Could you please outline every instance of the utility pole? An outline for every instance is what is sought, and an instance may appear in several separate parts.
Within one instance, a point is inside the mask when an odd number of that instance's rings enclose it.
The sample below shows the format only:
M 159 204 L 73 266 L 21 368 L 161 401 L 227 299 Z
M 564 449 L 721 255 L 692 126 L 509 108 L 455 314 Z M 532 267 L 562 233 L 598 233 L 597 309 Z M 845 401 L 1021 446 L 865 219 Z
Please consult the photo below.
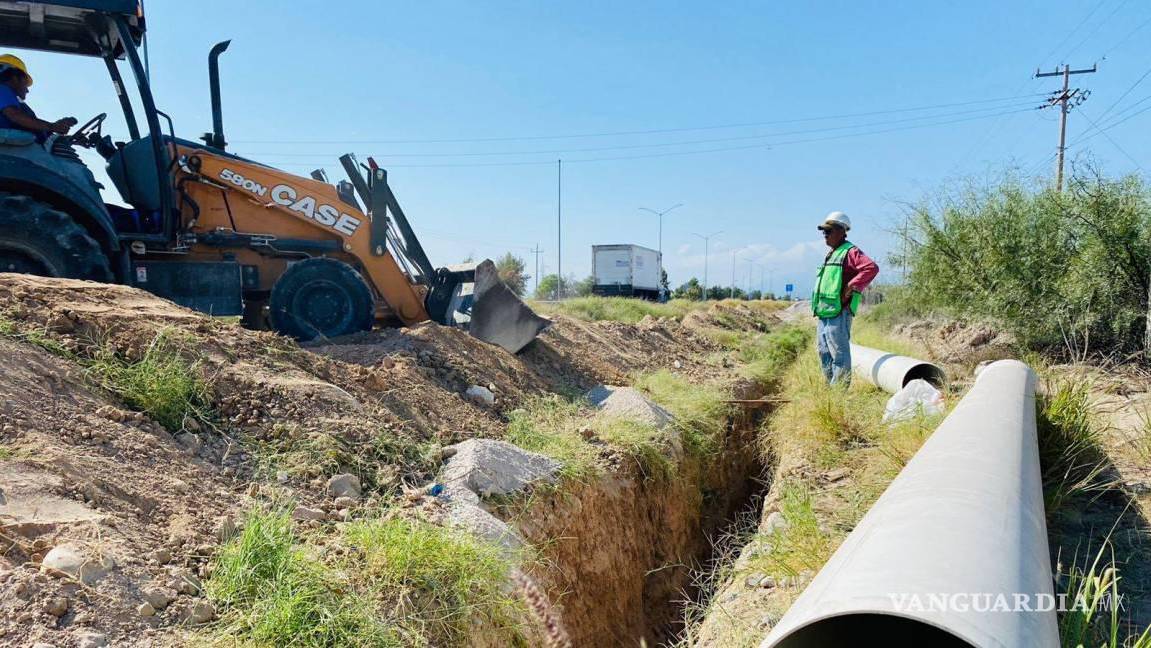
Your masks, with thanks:
M 748 261 L 748 271 L 747 294 L 746 296 L 747 300 L 751 300 L 752 284 L 752 280 L 753 270 L 755 265 L 752 261 Z
M 1089 69 L 1071 70 L 1068 64 L 1064 64 L 1062 71 L 1057 70 L 1053 72 L 1043 73 L 1036 71 L 1035 78 L 1063 76 L 1063 83 L 1062 92 L 1049 98 L 1047 107 L 1059 105 L 1061 113 L 1059 143 L 1057 151 L 1057 166 L 1056 189 L 1061 193 L 1063 186 L 1064 164 L 1067 117 L 1069 110 L 1069 103 L 1073 101 L 1076 106 L 1081 104 L 1089 95 L 1089 91 L 1082 91 L 1078 88 L 1070 90 L 1069 83 L 1070 75 L 1077 74 L 1095 73 L 1097 69 L 1096 65 Z
M 680 203 L 661 211 L 657 211 L 646 207 L 640 207 L 639 210 L 649 212 L 658 216 L 659 227 L 658 228 L 658 281 L 659 291 L 662 295 L 663 286 L 662 284 L 663 278 L 662 251 L 662 219 L 665 214 L 684 205 Z
M 735 294 L 736 282 L 736 259 L 737 251 L 733 250 L 732 255 L 732 277 L 730 294 L 730 298 L 734 299 Z
M 540 278 L 540 260 L 539 262 L 540 255 L 543 251 L 537 243 L 534 249 L 529 250 L 535 257 L 535 292 L 538 294 Z
M 705 236 L 694 232 L 693 235 L 704 240 L 705 244 L 705 260 L 703 290 L 703 301 L 707 301 L 708 277 L 708 262 L 709 254 L 708 250 L 710 237 L 711 238 L 723 233 L 723 231 L 717 231 Z
M 556 301 L 561 300 L 563 292 L 562 257 L 562 159 L 557 159 L 557 276 Z

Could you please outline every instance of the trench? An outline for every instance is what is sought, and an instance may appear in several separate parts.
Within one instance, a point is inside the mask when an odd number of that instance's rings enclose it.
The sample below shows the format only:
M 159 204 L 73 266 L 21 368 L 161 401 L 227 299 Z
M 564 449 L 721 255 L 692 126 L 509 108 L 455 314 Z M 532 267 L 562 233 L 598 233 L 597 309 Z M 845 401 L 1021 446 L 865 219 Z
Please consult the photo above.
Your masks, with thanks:
M 586 482 L 572 484 L 534 499 L 529 509 L 515 521 L 522 536 L 537 549 L 541 566 L 532 572 L 556 608 L 574 646 L 653 646 L 674 644 L 685 625 L 684 605 L 697 594 L 700 569 L 712 559 L 713 540 L 733 523 L 767 487 L 762 477 L 765 469 L 758 451 L 757 430 L 768 413 L 764 410 L 747 409 L 729 417 L 720 449 L 709 457 L 683 457 L 674 476 L 667 479 L 646 478 L 638 468 L 616 471 Z M 757 399 L 767 394 L 762 386 L 745 383 L 737 387 L 734 398 Z

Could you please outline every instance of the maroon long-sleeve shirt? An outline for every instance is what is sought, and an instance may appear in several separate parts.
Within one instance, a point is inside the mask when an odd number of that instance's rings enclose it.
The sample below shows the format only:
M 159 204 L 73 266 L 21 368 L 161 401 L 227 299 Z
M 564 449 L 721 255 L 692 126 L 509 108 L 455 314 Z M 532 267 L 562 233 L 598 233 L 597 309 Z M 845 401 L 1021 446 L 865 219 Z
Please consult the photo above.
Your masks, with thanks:
M 851 248 L 847 253 L 844 264 L 844 279 L 848 287 L 853 291 L 862 292 L 875 278 L 879 271 L 879 266 L 857 246 Z

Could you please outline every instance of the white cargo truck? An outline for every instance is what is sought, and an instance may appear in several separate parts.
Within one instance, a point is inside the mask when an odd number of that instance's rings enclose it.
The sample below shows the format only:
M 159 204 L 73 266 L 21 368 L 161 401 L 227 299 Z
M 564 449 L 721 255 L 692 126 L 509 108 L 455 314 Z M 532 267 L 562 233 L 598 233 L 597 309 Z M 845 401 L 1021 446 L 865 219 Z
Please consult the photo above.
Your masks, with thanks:
M 632 244 L 592 245 L 593 261 L 593 294 L 605 296 L 632 296 L 655 301 L 660 299 L 660 253 L 652 249 Z

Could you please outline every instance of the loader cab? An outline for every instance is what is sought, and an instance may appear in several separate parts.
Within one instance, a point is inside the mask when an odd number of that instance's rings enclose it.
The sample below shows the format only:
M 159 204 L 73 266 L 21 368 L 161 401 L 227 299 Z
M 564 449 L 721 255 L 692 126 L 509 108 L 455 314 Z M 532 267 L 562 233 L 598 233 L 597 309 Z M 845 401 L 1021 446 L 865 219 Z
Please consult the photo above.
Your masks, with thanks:
M 60 143 L 61 150 L 69 146 L 95 149 L 105 160 L 109 177 L 129 208 L 104 204 L 89 171 L 87 183 L 66 176 L 81 164 L 73 152 L 68 161 L 46 161 L 40 151 L 0 147 L 0 189 L 35 197 L 69 214 L 96 238 L 109 256 L 111 271 L 123 282 L 130 268 L 126 249 L 132 246 L 167 247 L 173 240 L 177 225 L 171 169 L 173 162 L 173 123 L 155 105 L 140 51 L 145 35 L 145 17 L 139 0 L 64 0 L 0 3 L 0 46 L 98 58 L 103 61 L 122 112 L 127 133 L 104 134 L 104 114 L 85 122 Z

